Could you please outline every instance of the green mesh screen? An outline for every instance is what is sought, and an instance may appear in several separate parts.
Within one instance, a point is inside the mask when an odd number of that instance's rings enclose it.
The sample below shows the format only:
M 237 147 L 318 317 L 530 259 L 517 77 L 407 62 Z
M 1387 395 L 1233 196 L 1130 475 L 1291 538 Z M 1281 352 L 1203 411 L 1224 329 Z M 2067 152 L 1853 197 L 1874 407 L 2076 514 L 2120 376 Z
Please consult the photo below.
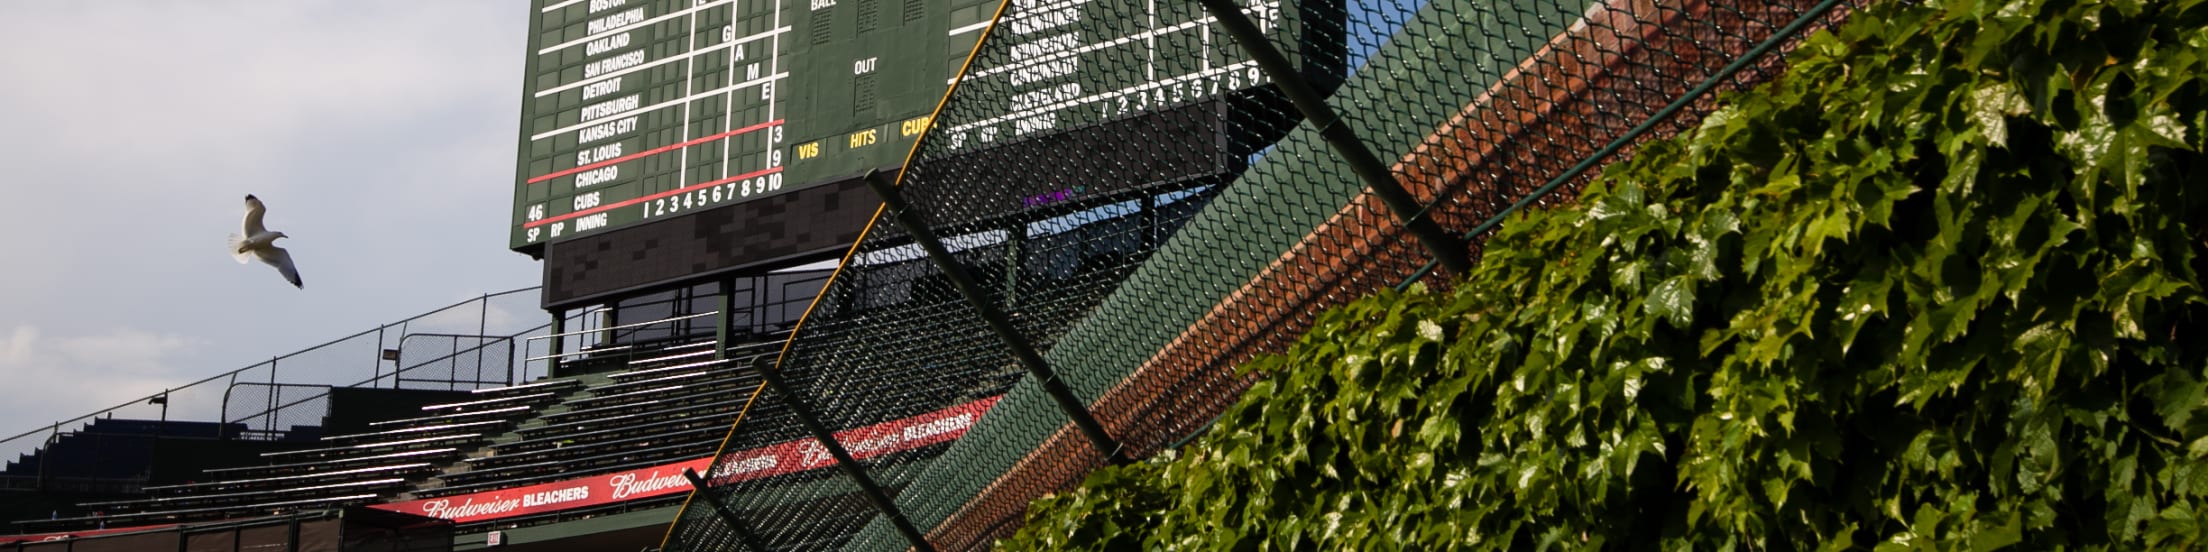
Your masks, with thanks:
M 1257 353 L 1281 350 L 1322 310 L 1381 288 L 1419 281 L 1446 286 L 1448 276 L 1403 221 L 1426 218 L 1464 241 L 1445 253 L 1477 258 L 1480 238 L 1514 209 L 1564 202 L 1604 164 L 1632 155 L 1632 145 L 1698 124 L 1714 92 L 1751 85 L 1773 74 L 1781 53 L 1803 34 L 1846 15 L 1845 2 L 1826 0 L 1435 0 L 1425 2 L 1233 0 L 1267 45 L 1285 55 L 1288 66 L 1266 71 L 1223 24 L 1193 0 L 1016 0 L 1006 3 L 898 179 L 898 191 L 982 293 L 1132 459 L 1157 453 L 1201 431 L 1250 381 L 1233 367 Z M 1072 485 L 1107 461 L 906 231 L 883 215 L 861 239 L 772 368 L 788 381 L 788 392 L 761 391 L 669 536 L 668 550 L 900 550 L 915 547 L 886 512 L 908 519 L 936 550 L 982 549 L 1017 527 L 1029 500 Z M 1276 83 L 1286 79 L 1311 89 L 1393 180 L 1418 205 L 1392 211 Z M 794 404 L 814 413 L 890 500 L 877 508 L 796 419 Z

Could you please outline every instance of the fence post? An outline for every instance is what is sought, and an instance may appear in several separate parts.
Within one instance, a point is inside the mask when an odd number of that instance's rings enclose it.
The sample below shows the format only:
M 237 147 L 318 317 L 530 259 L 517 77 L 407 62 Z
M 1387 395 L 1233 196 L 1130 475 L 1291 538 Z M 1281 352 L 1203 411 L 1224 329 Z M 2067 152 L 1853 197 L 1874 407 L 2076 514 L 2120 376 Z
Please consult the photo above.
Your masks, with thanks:
M 232 435 L 228 433 L 230 420 L 228 420 L 229 412 L 228 407 L 232 393 L 235 389 L 237 384 L 235 373 L 233 373 L 228 383 L 225 387 L 219 413 L 216 417 L 218 440 L 226 440 L 243 435 Z
M 274 419 L 273 412 L 277 403 L 277 394 L 279 389 L 277 381 L 277 368 L 280 357 L 272 357 L 270 365 L 269 392 L 265 395 L 270 399 L 262 417 L 263 423 L 263 437 L 274 433 Z
M 1471 267 L 1466 243 L 1446 231 L 1430 219 L 1421 215 L 1424 209 L 1400 184 L 1383 163 L 1325 102 L 1324 98 L 1252 22 L 1248 20 L 1232 0 L 1198 0 L 1203 7 L 1258 65 L 1310 124 L 1319 130 L 1324 139 L 1443 267 L 1456 274 L 1467 273 Z
M 38 479 L 35 485 L 37 491 L 44 491 L 48 489 L 52 475 L 48 468 L 57 463 L 50 457 L 40 459 Z M 59 441 L 59 427 L 62 422 L 56 421 L 52 426 L 49 436 L 42 448 L 50 453 Z
M 837 462 L 838 466 L 858 485 L 866 499 L 920 552 L 936 552 L 933 547 L 872 478 L 849 454 L 832 433 L 819 421 L 811 407 L 802 396 L 787 387 L 777 367 L 769 361 L 752 362 L 752 367 L 760 373 L 765 383 L 784 399 L 795 417 Z
M 377 332 L 378 342 L 377 347 L 377 356 L 372 367 L 371 379 L 368 387 L 373 388 L 378 387 L 381 377 L 381 363 L 384 361 L 383 354 L 386 339 L 385 330 L 389 324 L 379 325 Z M 394 360 L 394 370 L 396 371 L 398 367 Z M 394 390 L 396 385 L 394 382 Z
M 882 198 L 892 219 L 900 225 L 927 254 L 982 319 L 1087 438 L 1112 464 L 1125 464 L 1131 462 L 1122 452 L 1119 444 L 1105 430 L 1083 403 L 1065 384 L 1003 314 L 982 293 L 979 287 L 951 255 L 932 230 L 914 218 L 915 214 L 896 191 L 894 185 L 877 171 L 871 171 L 863 178 L 872 190 Z
M 489 294 L 485 293 L 481 297 L 479 307 L 479 326 L 477 336 L 475 373 L 476 386 L 480 386 L 483 379 L 483 346 L 487 332 L 487 317 L 489 306 Z

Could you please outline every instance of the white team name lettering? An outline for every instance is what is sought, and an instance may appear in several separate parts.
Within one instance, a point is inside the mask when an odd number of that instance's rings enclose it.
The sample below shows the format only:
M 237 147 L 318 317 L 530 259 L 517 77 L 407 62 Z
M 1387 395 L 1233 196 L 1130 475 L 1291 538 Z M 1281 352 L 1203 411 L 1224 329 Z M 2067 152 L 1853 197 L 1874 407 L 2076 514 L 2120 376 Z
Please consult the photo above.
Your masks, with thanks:
M 593 126 L 578 131 L 578 143 L 587 143 L 623 134 L 634 131 L 637 126 L 637 120 L 634 116 Z
M 588 150 L 577 152 L 577 166 L 588 165 L 600 161 L 616 158 L 622 156 L 622 146 L 619 142 L 603 146 L 599 146 Z
M 1040 108 L 1054 104 L 1078 99 L 1081 94 L 1081 86 L 1077 83 L 1066 83 L 1056 86 L 1017 94 L 1012 99 L 1011 110 L 1016 112 Z
M 1064 57 L 1043 62 L 1031 64 L 1017 68 L 1011 74 L 1009 78 L 1014 86 L 1020 86 L 1044 81 L 1073 74 L 1077 72 L 1080 66 L 1078 57 Z
M 594 35 L 609 30 L 615 29 L 642 21 L 646 19 L 643 8 L 635 8 L 589 22 L 586 27 L 588 34 Z
M 574 186 L 580 188 L 592 186 L 612 181 L 619 177 L 619 164 L 609 166 L 580 173 L 576 175 Z
M 1010 77 L 1013 85 L 1020 86 L 1072 74 L 1080 70 L 1079 57 L 1067 57 L 1032 63 L 1016 68 Z M 1078 34 L 1067 33 L 1014 45 L 1013 59 L 1030 60 L 1074 50 L 1079 47 Z
M 629 46 L 631 39 L 631 33 L 624 32 L 620 34 L 594 40 L 586 43 L 586 55 L 593 56 Z
M 586 106 L 580 112 L 580 121 L 589 121 L 619 114 L 640 107 L 640 95 L 633 95 Z
M 583 91 L 583 99 L 587 100 L 617 92 L 621 89 L 624 77 L 615 77 L 604 81 L 589 84 L 584 86 Z
M 590 78 L 643 64 L 645 58 L 645 52 L 640 49 L 616 56 L 590 63 L 585 66 L 585 77 Z
M 1044 31 L 1077 23 L 1081 20 L 1081 8 L 1077 5 L 1029 13 L 1024 17 L 1011 20 L 1011 28 L 1014 34 L 1021 35 Z
M 1069 33 L 1039 39 L 1013 46 L 1012 59 L 1018 60 L 1035 58 L 1040 56 L 1072 50 L 1078 46 L 1078 34 Z
M 593 14 L 625 4 L 625 0 L 591 0 L 589 4 L 588 12 Z

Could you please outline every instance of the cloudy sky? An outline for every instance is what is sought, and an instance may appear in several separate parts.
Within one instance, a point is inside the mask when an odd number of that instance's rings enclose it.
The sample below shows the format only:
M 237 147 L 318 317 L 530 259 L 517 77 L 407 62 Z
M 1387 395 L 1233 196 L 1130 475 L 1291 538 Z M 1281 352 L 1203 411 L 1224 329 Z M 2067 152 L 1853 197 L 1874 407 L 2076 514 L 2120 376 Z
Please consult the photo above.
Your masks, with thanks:
M 221 1 L 102 0 L 95 2 L 0 2 L 0 33 L 11 45 L 0 53 L 0 219 L 0 412 L 0 438 L 485 293 L 535 285 L 537 263 L 505 249 L 528 9 L 525 0 Z M 267 226 L 284 233 L 307 287 L 295 290 L 265 265 L 237 265 L 223 250 L 225 236 L 238 230 L 242 196 L 250 192 L 268 203 Z M 370 367 L 330 361 L 325 378 L 366 379 Z M 531 295 L 512 316 L 536 318 Z M 13 460 L 16 447 L 0 444 L 0 461 Z

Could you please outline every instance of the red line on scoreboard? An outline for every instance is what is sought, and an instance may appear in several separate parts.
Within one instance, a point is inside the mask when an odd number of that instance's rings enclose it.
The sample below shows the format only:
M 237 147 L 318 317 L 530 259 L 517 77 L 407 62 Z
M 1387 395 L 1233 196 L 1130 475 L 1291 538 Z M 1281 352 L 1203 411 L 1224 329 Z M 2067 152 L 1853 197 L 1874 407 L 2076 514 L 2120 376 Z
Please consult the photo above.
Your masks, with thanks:
M 657 199 L 664 198 L 741 180 L 774 174 L 783 171 L 781 166 L 766 169 L 693 185 L 665 192 L 654 194 L 542 219 L 524 224 L 522 228 L 532 228 L 560 221 L 594 214 Z
M 777 119 L 770 121 L 736 129 L 723 133 L 665 146 L 628 155 L 567 169 L 528 179 L 526 183 L 531 184 L 640 158 L 723 139 L 783 124 L 785 120 Z

